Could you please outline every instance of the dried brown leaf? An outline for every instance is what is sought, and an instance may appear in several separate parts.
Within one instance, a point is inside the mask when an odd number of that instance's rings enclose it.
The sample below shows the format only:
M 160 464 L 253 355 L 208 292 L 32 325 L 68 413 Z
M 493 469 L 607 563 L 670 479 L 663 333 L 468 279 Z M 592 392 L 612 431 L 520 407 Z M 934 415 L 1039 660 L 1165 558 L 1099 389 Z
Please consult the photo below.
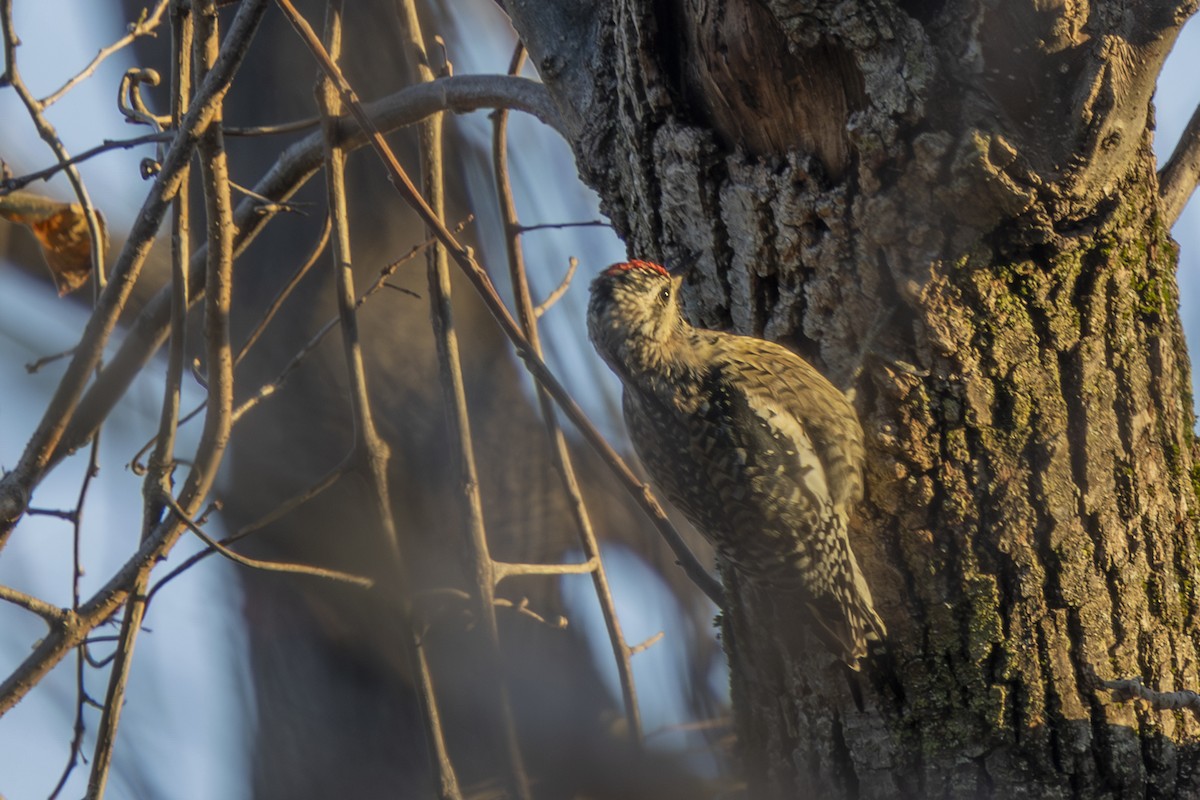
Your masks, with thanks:
M 80 204 L 62 202 L 29 192 L 18 191 L 0 196 L 0 217 L 29 228 L 38 240 L 60 297 L 74 290 L 86 283 L 92 268 L 91 244 L 85 212 Z M 102 246 L 107 248 L 107 232 L 103 217 L 98 214 L 102 238 Z

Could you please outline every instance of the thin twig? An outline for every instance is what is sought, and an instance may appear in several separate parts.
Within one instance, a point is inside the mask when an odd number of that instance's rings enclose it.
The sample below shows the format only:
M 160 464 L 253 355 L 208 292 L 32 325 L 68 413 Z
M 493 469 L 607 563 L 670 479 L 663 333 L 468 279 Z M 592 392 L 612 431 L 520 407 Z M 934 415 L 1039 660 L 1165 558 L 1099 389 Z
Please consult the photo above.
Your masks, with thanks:
M 539 319 L 564 296 L 574 276 L 578 266 L 578 259 L 572 256 L 568 260 L 568 269 L 564 277 L 558 286 L 546 297 L 544 301 L 533 309 L 533 315 L 535 319 Z
M 310 117 L 283 123 L 253 126 L 225 126 L 225 133 L 227 137 L 254 137 L 278 135 L 299 132 L 318 127 L 321 123 L 321 117 Z
M 528 598 L 523 598 L 515 603 L 505 598 L 496 597 L 494 602 L 497 607 L 506 608 L 511 608 L 519 614 L 556 629 L 565 629 L 568 625 L 567 619 L 560 615 L 553 620 L 547 619 L 530 608 Z
M 410 87 L 368 106 L 382 130 L 392 130 L 416 122 L 434 111 L 449 109 L 460 111 L 508 106 L 534 115 L 551 125 L 560 124 L 545 87 L 528 79 L 503 76 L 461 76 Z M 88 390 L 48 462 L 51 466 L 85 444 L 166 338 L 170 314 L 170 288 L 165 286 L 143 306 L 114 357 Z M 286 202 L 312 177 L 323 162 L 324 136 L 318 132 L 289 147 L 254 188 L 257 193 L 279 202 Z M 257 201 L 243 200 L 235 213 L 235 255 L 242 253 L 273 218 Z M 6 509 L 20 510 L 28 501 L 28 490 L 16 481 L 7 485 L 0 481 L 0 521 L 5 519 Z M 348 151 L 367 144 L 367 136 L 352 119 L 343 118 L 338 124 L 339 141 Z M 204 245 L 193 255 L 188 281 L 193 304 L 204 294 Z
M 516 563 L 493 561 L 493 581 L 497 586 L 504 580 L 511 577 L 530 576 L 554 576 L 588 574 L 595 574 L 600 564 L 600 560 L 594 557 L 580 563 L 556 563 L 550 564 L 528 563 Z
M 103 291 L 85 328 L 80 344 L 15 468 L 0 479 L 0 547 L 4 544 L 28 502 L 28 496 L 44 475 L 88 381 L 100 360 L 109 337 L 131 293 L 159 226 L 180 184 L 180 174 L 195 149 L 199 133 L 207 128 L 245 53 L 265 9 L 267 0 L 243 0 L 231 24 L 225 43 L 213 69 L 201 84 L 191 107 L 164 160 L 163 166 L 137 217 L 108 284 Z M 11 15 L 11 0 L 0 0 L 0 6 Z M 9 78 L 13 71 L 10 61 Z
M 665 635 L 665 631 L 660 631 L 642 642 L 629 648 L 630 656 L 636 655 L 648 649 L 664 639 Z
M 319 41 L 288 0 L 277 0 L 322 68 L 335 82 L 354 118 L 366 133 L 372 146 L 388 170 L 392 183 L 444 245 L 478 293 L 536 380 L 552 395 L 559 406 L 653 522 L 691 580 L 719 607 L 723 601 L 723 591 L 720 584 L 695 558 L 668 518 L 649 487 L 637 477 L 590 421 L 530 345 L 519 326 L 508 311 L 487 274 L 478 264 L 469 250 L 458 241 L 417 190 L 340 70 L 328 57 Z
M 166 490 L 163 494 L 181 521 L 189 523 L 194 508 L 200 505 L 213 483 L 229 439 L 233 393 L 233 371 L 230 335 L 231 280 L 233 263 L 232 214 L 227 158 L 221 128 L 223 94 L 217 96 L 212 113 L 213 123 L 202 132 L 197 148 L 204 190 L 208 240 L 207 295 L 204 313 L 209 399 L 204 429 L 194 465 L 182 493 L 192 501 L 187 510 L 181 508 Z M 145 593 L 154 564 L 149 562 L 137 573 L 131 589 L 99 726 L 86 800 L 100 800 L 105 792 L 135 644 L 146 609 Z M 190 16 L 194 26 L 194 56 L 199 77 L 203 80 L 215 67 L 220 52 L 217 13 L 214 0 L 193 0 Z M 158 521 L 148 517 L 143 542 L 151 538 Z M 152 500 L 146 504 L 148 515 L 159 505 Z M 166 444 L 172 437 L 163 436 L 159 443 Z
M 23 81 L 16 62 L 16 48 L 19 43 L 12 21 L 12 0 L 0 0 L 0 24 L 3 28 L 7 61 L 6 81 L 14 90 L 24 105 L 30 118 L 43 141 L 48 145 L 60 163 L 70 161 L 70 155 L 53 125 L 49 122 L 44 113 L 47 104 L 36 99 Z M 106 280 L 105 263 L 106 236 L 102 222 L 93 204 L 80 174 L 74 166 L 66 166 L 65 173 L 84 214 L 89 232 L 92 273 L 97 298 Z M 4 539 L 0 530 L 0 545 Z M 4 522 L 0 512 L 0 526 Z
M 73 722 L 68 761 L 50 798 L 54 798 L 63 788 L 78 763 L 87 760 L 82 751 L 86 725 L 85 709 L 89 705 L 98 706 L 87 691 L 85 682 L 86 666 L 88 661 L 87 644 L 82 642 L 76 649 L 75 669 L 76 689 L 75 718 Z M 99 473 L 99 447 L 101 438 L 99 432 L 90 445 L 88 467 L 81 484 L 75 507 L 71 515 L 72 529 L 72 611 L 78 613 L 81 601 L 81 585 L 84 571 L 82 561 L 83 518 L 85 501 L 92 481 Z
M 31 507 L 27 509 L 27 513 L 31 516 L 37 515 L 54 517 L 69 522 L 74 522 L 76 518 L 76 514 L 75 510 L 46 509 Z
M 143 145 L 167 142 L 172 140 L 175 135 L 174 131 L 161 131 L 121 140 L 107 140 L 66 160 L 37 171 L 0 180 L 0 195 L 11 193 L 39 180 L 47 180 L 67 168 L 81 163 L 101 154 L 118 150 L 126 150 Z
M 561 615 L 548 619 L 529 608 L 529 598 L 523 598 L 516 602 L 502 597 L 495 597 L 494 602 L 495 607 L 511 609 L 522 615 L 553 628 L 561 630 L 569 626 L 568 620 Z M 441 587 L 421 592 L 422 596 L 446 595 L 465 602 L 474 602 L 474 598 L 468 593 L 460 589 L 452 587 Z
M 589 227 L 612 227 L 612 223 L 602 220 L 592 220 L 590 221 L 582 221 L 559 223 L 545 223 L 529 225 L 520 225 L 516 228 L 517 232 L 521 234 L 538 231 L 547 230 L 559 230 L 572 228 Z
M 304 213 L 295 205 L 284 203 L 275 203 L 268 198 L 258 193 L 253 190 L 231 181 L 232 188 L 245 196 L 259 202 L 258 210 L 260 214 L 268 211 L 271 213 Z
M 226 547 L 239 541 L 262 529 L 285 516 L 328 489 L 345 474 L 350 461 L 349 456 L 311 486 L 277 506 L 261 518 L 244 526 L 234 533 L 216 543 Z M 147 594 L 146 602 L 148 607 L 158 592 L 197 563 L 218 552 L 217 547 L 211 546 L 190 556 L 155 583 Z
M 266 571 L 306 575 L 350 584 L 366 588 L 371 588 L 375 582 L 370 578 L 337 570 L 295 563 L 270 561 L 249 557 L 231 550 L 219 541 L 207 535 L 199 525 L 185 515 L 182 510 L 172 498 L 166 498 L 167 507 L 180 518 L 189 530 L 199 538 L 212 550 L 233 562 L 246 567 Z
M 234 423 L 239 422 L 243 416 L 261 402 L 277 393 L 287 382 L 291 375 L 328 334 L 341 324 L 340 314 L 331 317 L 287 363 L 273 381 L 263 385 L 258 390 L 239 405 L 234 414 Z M 413 246 L 405 255 L 385 266 L 375 281 L 354 303 L 355 312 L 373 295 L 389 284 L 385 282 L 403 264 L 410 260 L 433 244 L 434 239 L 430 239 Z
M 131 23 L 126 34 L 112 44 L 99 50 L 91 62 L 58 89 L 39 101 L 43 108 L 48 108 L 64 96 L 76 86 L 91 76 L 103 61 L 130 44 L 142 36 L 153 35 L 170 0 L 161 0 L 148 15 L 144 9 L 137 22 Z
M 87 693 L 85 684 L 86 666 L 85 652 L 87 645 L 81 645 L 76 651 L 75 675 L 76 687 L 76 704 L 68 759 L 54 788 L 48 796 L 48 800 L 55 800 L 61 793 L 74 770 L 84 758 L 82 746 L 86 730 L 85 710 L 90 705 L 98 705 Z
M 318 260 L 328 244 L 332 228 L 332 220 L 327 213 L 317 241 L 312 248 L 309 255 L 278 292 L 239 350 L 235 362 L 235 367 L 240 364 L 250 350 L 254 346 L 284 303 Z
M 235 369 L 239 366 L 251 349 L 257 342 L 284 303 L 318 259 L 328 243 L 331 225 L 327 215 L 324 225 L 316 243 L 305 260 L 286 283 L 276 294 L 268 308 L 260 318 L 237 352 L 234 362 Z M 150 439 L 135 453 L 130 462 L 130 468 L 136 474 L 142 474 L 146 468 L 141 462 L 142 457 L 158 442 L 158 434 Z M 205 399 L 180 419 L 179 424 L 185 424 L 198 415 L 205 407 L 207 401 Z M 186 297 L 186 269 L 183 278 L 185 286 L 182 292 Z
M 535 382 L 540 409 L 552 446 L 552 458 L 568 497 L 568 503 L 587 562 L 595 566 L 591 572 L 593 585 L 602 613 L 617 669 L 628 724 L 636 744 L 642 744 L 643 733 L 631 660 L 633 652 L 625 639 L 602 561 L 599 546 L 582 494 L 565 437 L 559 424 L 553 400 L 545 389 Z M 508 170 L 507 112 L 499 109 L 493 117 L 493 165 L 499 208 L 504 226 L 507 258 L 521 326 L 532 352 L 541 359 L 542 353 L 537 322 L 538 315 L 532 301 L 520 238 L 520 228 Z M 525 47 L 518 43 L 509 66 L 509 74 L 518 74 L 526 57 Z M 567 281 L 573 273 L 576 261 L 572 260 Z
M 25 369 L 28 374 L 36 374 L 40 369 L 48 364 L 73 355 L 75 348 L 73 347 L 66 350 L 56 353 L 40 357 L 34 361 L 25 364 Z

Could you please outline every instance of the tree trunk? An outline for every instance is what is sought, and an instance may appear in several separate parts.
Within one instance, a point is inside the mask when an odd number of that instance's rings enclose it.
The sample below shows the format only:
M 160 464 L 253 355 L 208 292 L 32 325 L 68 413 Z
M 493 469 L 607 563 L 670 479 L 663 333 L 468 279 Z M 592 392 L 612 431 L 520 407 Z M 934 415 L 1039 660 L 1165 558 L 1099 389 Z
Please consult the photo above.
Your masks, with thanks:
M 686 303 L 694 322 L 785 341 L 855 392 L 869 447 L 869 491 L 852 539 L 890 634 L 884 651 L 864 667 L 862 712 L 827 653 L 784 646 L 804 615 L 744 591 L 731 575 L 722 631 L 730 663 L 738 735 L 754 797 L 1175 797 L 1200 792 L 1196 718 L 1113 700 L 1102 681 L 1139 675 L 1156 689 L 1199 688 L 1196 641 L 1196 475 L 1188 361 L 1178 315 L 1174 247 L 1161 212 L 1153 157 L 1151 97 L 1159 68 L 1194 3 L 1072 4 L 747 0 L 556 2 L 509 0 L 513 20 L 569 123 L 578 163 L 634 254 L 689 265 Z

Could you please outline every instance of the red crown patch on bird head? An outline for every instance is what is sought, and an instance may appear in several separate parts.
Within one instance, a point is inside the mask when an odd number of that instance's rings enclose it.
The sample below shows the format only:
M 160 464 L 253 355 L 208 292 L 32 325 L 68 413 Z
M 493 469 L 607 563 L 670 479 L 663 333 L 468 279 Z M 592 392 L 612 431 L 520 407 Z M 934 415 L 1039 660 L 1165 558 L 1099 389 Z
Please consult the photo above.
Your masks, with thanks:
M 662 266 L 651 262 L 640 260 L 630 260 L 632 261 L 616 263 L 612 265 L 603 271 L 602 275 L 610 277 L 632 270 L 642 270 L 652 272 L 669 277 L 668 271 Z

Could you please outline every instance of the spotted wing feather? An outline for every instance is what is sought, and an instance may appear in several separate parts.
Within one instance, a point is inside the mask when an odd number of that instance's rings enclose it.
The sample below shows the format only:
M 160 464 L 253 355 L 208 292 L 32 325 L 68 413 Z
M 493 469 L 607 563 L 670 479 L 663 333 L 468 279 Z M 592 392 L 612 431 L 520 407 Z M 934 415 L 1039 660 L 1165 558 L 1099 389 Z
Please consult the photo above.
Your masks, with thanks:
M 741 570 L 776 586 L 800 589 L 815 618 L 820 636 L 852 665 L 864 654 L 867 634 L 883 635 L 883 626 L 873 609 L 869 591 L 849 548 L 846 531 L 850 509 L 861 496 L 861 430 L 833 431 L 833 421 L 846 418 L 833 399 L 812 425 L 796 408 L 813 403 L 788 382 L 810 378 L 802 372 L 808 365 L 784 349 L 774 345 L 754 355 L 754 365 L 723 353 L 694 381 L 695 391 L 666 394 L 625 390 L 625 413 L 636 448 L 652 477 L 724 557 Z M 711 344 L 720 353 L 723 335 L 716 335 Z M 738 337 L 740 346 L 761 341 Z

